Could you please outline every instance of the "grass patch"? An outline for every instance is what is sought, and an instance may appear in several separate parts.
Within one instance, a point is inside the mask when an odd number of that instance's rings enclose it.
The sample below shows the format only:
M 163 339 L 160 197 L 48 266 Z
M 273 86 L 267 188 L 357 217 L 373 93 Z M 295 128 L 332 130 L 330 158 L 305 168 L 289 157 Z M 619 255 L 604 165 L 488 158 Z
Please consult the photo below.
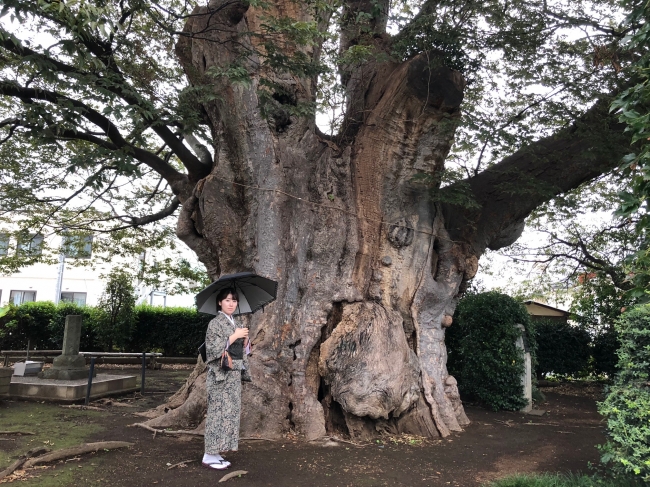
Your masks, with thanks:
M 0 443 L 0 469 L 4 469 L 22 454 L 33 448 L 45 446 L 53 450 L 74 446 L 84 442 L 92 435 L 104 429 L 100 421 L 101 412 L 66 409 L 54 404 L 46 404 L 31 402 L 0 402 L 0 430 L 9 431 L 28 431 L 36 434 L 32 436 L 2 436 Z M 32 471 L 38 478 L 32 478 L 23 484 L 36 487 L 53 487 L 75 485 L 74 479 L 78 478 L 81 473 L 90 473 L 94 466 L 87 461 L 81 463 L 71 462 Z
M 518 474 L 485 484 L 484 487 L 634 487 L 639 484 L 623 480 L 602 479 L 585 475 L 563 474 L 553 474 L 547 473 L 530 475 L 526 474 Z

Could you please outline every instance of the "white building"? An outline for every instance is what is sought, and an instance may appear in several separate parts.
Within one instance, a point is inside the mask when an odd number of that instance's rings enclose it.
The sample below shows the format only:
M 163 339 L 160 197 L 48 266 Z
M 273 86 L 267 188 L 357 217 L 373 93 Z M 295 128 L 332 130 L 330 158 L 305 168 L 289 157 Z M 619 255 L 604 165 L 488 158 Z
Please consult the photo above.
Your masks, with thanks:
M 10 302 L 18 305 L 30 301 L 74 302 L 80 305 L 96 305 L 105 288 L 105 282 L 101 276 L 108 274 L 116 264 L 129 266 L 136 263 L 131 261 L 104 263 L 98 263 L 92 266 L 71 266 L 76 259 L 89 259 L 92 255 L 92 237 L 88 236 L 81 240 L 77 237 L 54 237 L 46 242 L 50 248 L 62 248 L 66 253 L 60 255 L 58 264 L 40 263 L 26 267 L 13 274 L 0 276 L 0 307 Z M 139 296 L 137 302 L 163 306 L 178 306 L 191 307 L 194 303 L 194 295 L 168 295 L 163 291 L 136 285 L 136 292 Z M 43 235 L 32 235 L 27 242 L 11 242 L 8 234 L 0 233 L 0 257 L 13 251 L 41 254 L 44 240 Z

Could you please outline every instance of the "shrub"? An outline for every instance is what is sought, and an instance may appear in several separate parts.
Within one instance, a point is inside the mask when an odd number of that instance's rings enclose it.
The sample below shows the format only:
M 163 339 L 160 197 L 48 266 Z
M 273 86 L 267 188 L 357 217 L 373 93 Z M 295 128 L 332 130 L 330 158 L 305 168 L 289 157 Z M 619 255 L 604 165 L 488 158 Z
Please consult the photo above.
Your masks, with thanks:
M 171 307 L 165 308 L 142 305 L 136 307 L 134 311 L 136 325 L 128 345 L 129 350 L 142 351 L 159 351 L 168 356 L 196 356 L 198 346 L 204 341 L 208 323 L 214 316 L 199 314 L 196 310 L 188 308 L 175 308 Z
M 603 453 L 602 460 L 605 464 L 610 464 L 615 472 L 650 482 L 650 305 L 642 305 L 634 308 L 623 315 L 616 324 L 620 346 L 618 353 L 619 360 L 618 367 L 619 371 L 606 399 L 599 406 L 600 413 L 607 419 L 608 441 L 601 449 Z
M 34 302 L 16 306 L 8 306 L 6 314 L 0 317 L 0 349 L 25 350 L 29 337 L 31 349 L 61 349 L 63 339 L 66 315 L 83 315 L 82 330 L 80 344 L 80 351 L 107 351 L 105 337 L 102 328 L 107 320 L 102 309 L 88 306 L 81 307 L 71 303 Z M 114 334 L 113 338 L 125 352 L 159 351 L 168 356 L 196 356 L 198 347 L 204 340 L 207 326 L 212 316 L 200 314 L 195 309 L 185 308 L 166 308 L 143 305 L 132 308 L 133 325 L 129 328 L 118 332 L 127 331 L 124 335 Z
M 460 300 L 455 313 L 454 324 L 447 330 L 448 368 L 449 372 L 456 377 L 461 395 L 478 401 L 491 409 L 519 410 L 526 404 L 520 379 L 524 369 L 523 356 L 515 343 L 521 332 L 514 325 L 521 324 L 531 331 L 530 318 L 524 306 L 508 296 L 495 292 L 468 295 Z M 534 347 L 534 340 L 529 340 L 529 346 Z
M 62 303 L 57 306 L 51 302 L 31 302 L 18 306 L 10 305 L 6 314 L 0 318 L 0 343 L 2 349 L 24 350 L 29 339 L 30 349 L 58 349 L 62 347 L 66 315 L 83 315 L 80 349 L 86 351 L 94 351 L 99 349 L 96 340 L 96 331 L 101 311 L 95 308 L 87 307 L 81 307 L 71 303 Z
M 562 375 L 575 376 L 587 373 L 590 354 L 590 346 L 591 338 L 588 332 L 580 327 L 573 326 L 567 323 L 550 320 L 540 320 L 535 323 L 537 346 L 537 362 L 536 371 L 537 377 L 541 378 L 550 373 Z
M 55 309 L 55 305 L 50 302 L 29 302 L 21 306 L 9 305 L 9 310 L 0 321 L 2 328 L 0 332 L 2 336 L 2 349 L 8 349 L 25 350 L 29 340 L 30 348 L 48 349 L 51 345 L 49 325 Z

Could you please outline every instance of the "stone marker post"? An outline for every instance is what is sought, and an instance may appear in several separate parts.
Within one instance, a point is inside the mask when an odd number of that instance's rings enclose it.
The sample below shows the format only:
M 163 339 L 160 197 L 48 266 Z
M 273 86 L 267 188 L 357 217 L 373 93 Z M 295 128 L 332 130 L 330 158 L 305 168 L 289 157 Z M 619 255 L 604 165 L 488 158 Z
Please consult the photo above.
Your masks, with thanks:
M 53 367 L 38 374 L 41 379 L 68 380 L 86 379 L 89 373 L 85 363 L 85 357 L 79 354 L 80 339 L 82 324 L 82 316 L 78 315 L 68 315 L 66 318 L 62 354 L 53 360 Z
M 525 406 L 520 410 L 523 412 L 530 412 L 532 409 L 532 364 L 530 351 L 528 349 L 527 344 L 524 339 L 524 335 L 526 332 L 524 325 L 518 324 L 514 326 L 521 330 L 521 335 L 516 342 L 517 348 L 522 350 L 524 361 L 524 372 L 521 379 L 523 387 L 524 397 L 527 402 Z

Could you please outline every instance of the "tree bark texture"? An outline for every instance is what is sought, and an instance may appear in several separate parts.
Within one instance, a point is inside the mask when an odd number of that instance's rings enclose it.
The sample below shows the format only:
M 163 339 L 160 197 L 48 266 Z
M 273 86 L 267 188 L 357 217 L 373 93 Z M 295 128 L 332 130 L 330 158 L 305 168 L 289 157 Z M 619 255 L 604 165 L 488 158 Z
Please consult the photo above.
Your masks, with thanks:
M 332 432 L 367 438 L 382 431 L 444 437 L 468 424 L 455 381 L 447 372 L 444 336 L 465 283 L 477 273 L 478 259 L 486 247 L 500 247 L 515 239 L 531 209 L 563 189 L 527 196 L 523 209 L 514 200 L 481 191 L 494 182 L 481 174 L 471 184 L 483 211 L 443 205 L 433 200 L 427 187 L 414 181 L 415 174 L 440 174 L 451 146 L 466 84 L 461 74 L 442 65 L 431 51 L 404 61 L 371 61 L 341 68 L 348 95 L 346 119 L 338 137 L 326 137 L 317 129 L 313 116 L 292 115 L 292 107 L 315 100 L 316 79 L 274 70 L 266 65 L 260 40 L 245 33 L 262 31 L 264 15 L 286 16 L 296 20 L 313 20 L 307 2 L 276 0 L 274 11 L 261 11 L 233 1 L 195 10 L 176 49 L 192 85 L 210 85 L 216 99 L 200 107 L 213 134 L 215 156 L 210 174 L 197 182 L 191 194 L 182 197 L 177 235 L 194 250 L 213 278 L 248 269 L 279 282 L 277 302 L 247 319 L 254 350 L 250 358 L 253 382 L 243 386 L 242 436 L 276 437 L 291 430 L 311 440 Z M 201 426 L 205 395 L 201 364 L 185 388 L 147 424 L 157 427 Z M 234 83 L 212 73 L 242 60 L 251 77 L 251 84 Z M 385 22 L 378 18 L 371 26 L 375 33 L 364 40 L 378 52 L 390 52 L 390 37 L 385 32 Z M 343 26 L 342 46 L 360 41 L 352 26 Z M 319 46 L 295 48 L 287 43 L 286 51 L 299 50 L 313 60 L 319 56 Z M 357 9 L 369 9 L 374 2 L 354 1 L 345 3 L 351 17 Z M 570 188 L 593 176 L 577 174 Z M 544 164 L 531 177 L 544 177 Z M 512 162 L 526 170 L 529 165 Z

